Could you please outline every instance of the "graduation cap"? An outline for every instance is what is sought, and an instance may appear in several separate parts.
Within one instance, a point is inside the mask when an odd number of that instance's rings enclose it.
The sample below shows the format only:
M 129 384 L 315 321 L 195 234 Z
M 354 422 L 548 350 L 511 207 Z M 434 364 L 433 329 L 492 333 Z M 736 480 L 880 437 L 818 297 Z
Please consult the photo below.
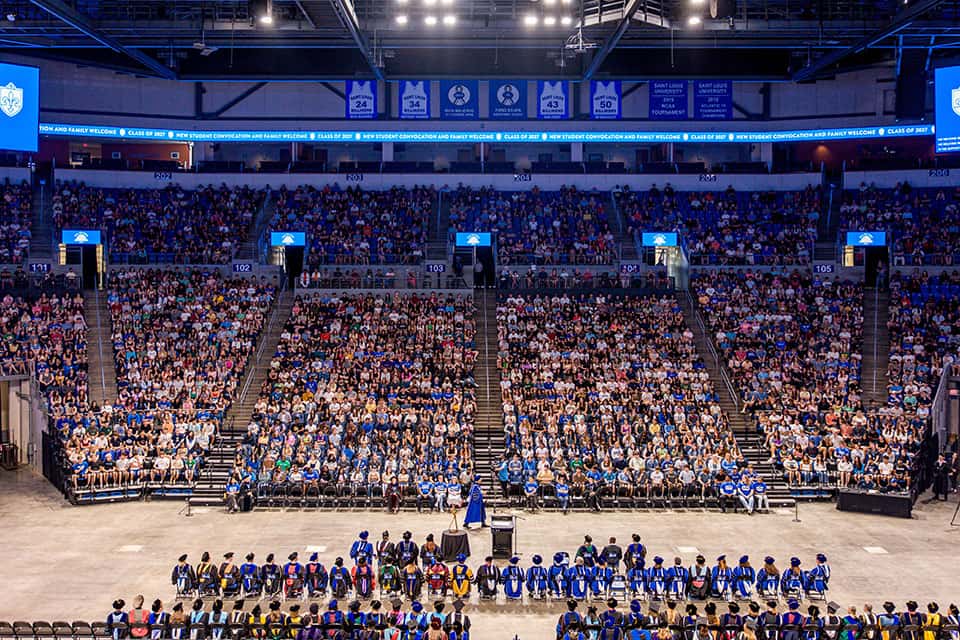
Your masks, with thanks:
M 841 608 L 841 605 L 837 603 L 834 601 L 829 601 L 827 604 L 827 608 L 829 612 L 833 613 L 837 611 Z
M 245 558 L 248 562 L 254 560 L 255 556 L 255 554 L 253 553 L 248 553 L 245 557 Z
M 234 557 L 234 552 L 228 552 L 223 555 L 224 559 L 230 560 L 231 559 Z
M 393 608 L 393 609 L 398 610 L 402 607 L 402 601 L 398 598 L 393 598 L 390 602 L 390 603 Z
M 290 606 L 290 612 L 293 613 L 297 612 L 301 609 L 299 604 L 294 604 Z
M 648 609 L 649 613 L 654 614 L 658 614 L 660 610 L 660 604 L 657 602 L 651 602 L 649 605 Z
M 373 600 L 370 604 L 371 609 L 375 610 L 379 610 L 382 606 L 382 605 L 381 601 L 377 600 Z
M 233 606 L 234 610 L 241 610 L 243 609 L 245 605 L 245 601 L 242 599 L 235 601 Z
M 437 613 L 442 612 L 442 611 L 445 606 L 445 602 L 442 600 L 439 600 L 435 601 L 433 605 Z
M 316 552 L 314 552 L 310 555 L 309 560 L 313 562 L 318 560 L 318 553 Z
M 178 559 L 179 562 L 186 562 L 187 558 L 188 558 L 188 554 L 182 554 Z
M 417 613 L 422 612 L 423 608 L 422 604 L 418 601 L 414 601 L 411 605 L 411 607 L 412 611 Z
M 460 613 L 464 607 L 465 609 L 465 603 L 460 599 L 458 599 L 453 602 L 453 607 L 456 612 Z
M 289 561 L 293 561 L 297 559 L 299 554 L 295 551 L 290 554 L 289 553 L 288 559 Z

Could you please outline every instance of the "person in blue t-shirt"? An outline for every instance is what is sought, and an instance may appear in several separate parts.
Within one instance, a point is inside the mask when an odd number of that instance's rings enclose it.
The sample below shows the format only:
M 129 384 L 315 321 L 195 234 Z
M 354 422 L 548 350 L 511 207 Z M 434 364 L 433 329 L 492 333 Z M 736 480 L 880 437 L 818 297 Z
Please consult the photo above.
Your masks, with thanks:
M 727 511 L 728 506 L 735 508 L 737 489 L 737 485 L 728 478 L 724 478 L 718 485 L 718 490 L 719 500 L 721 508 L 724 513 Z
M 769 511 L 769 503 L 767 493 L 767 486 L 763 479 L 758 476 L 753 479 L 752 488 L 754 500 L 754 509 L 757 510 Z
M 558 476 L 554 486 L 555 486 L 556 495 L 559 505 L 565 515 L 568 511 L 570 498 L 570 488 L 566 481 L 564 476 Z
M 416 499 L 417 503 L 417 511 L 422 513 L 422 509 L 425 505 L 428 511 L 432 511 L 434 507 L 434 501 L 433 496 L 434 484 L 425 475 L 417 485 L 417 495 Z
M 748 514 L 752 514 L 755 508 L 752 484 L 749 477 L 743 476 L 737 486 L 737 496 L 740 502 Z
M 526 501 L 526 507 L 530 510 L 538 510 L 538 501 L 539 485 L 534 476 L 530 473 L 524 485 L 524 493 Z

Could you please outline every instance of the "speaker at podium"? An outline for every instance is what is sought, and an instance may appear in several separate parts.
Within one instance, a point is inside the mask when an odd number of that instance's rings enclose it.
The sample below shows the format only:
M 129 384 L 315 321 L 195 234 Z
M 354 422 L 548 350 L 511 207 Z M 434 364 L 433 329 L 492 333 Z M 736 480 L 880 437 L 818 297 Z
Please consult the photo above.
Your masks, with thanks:
M 511 515 L 505 515 L 491 514 L 490 524 L 492 539 L 492 557 L 500 559 L 510 559 L 514 554 L 514 535 L 516 526 L 515 521 L 515 517 Z

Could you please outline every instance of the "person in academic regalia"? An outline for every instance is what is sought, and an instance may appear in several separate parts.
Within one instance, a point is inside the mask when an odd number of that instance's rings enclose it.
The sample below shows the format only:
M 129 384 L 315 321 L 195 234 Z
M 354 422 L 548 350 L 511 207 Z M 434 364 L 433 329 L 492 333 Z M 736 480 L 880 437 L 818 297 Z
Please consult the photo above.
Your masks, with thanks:
M 824 622 L 820 615 L 820 611 L 817 606 L 812 605 L 807 608 L 808 614 L 803 620 L 802 625 L 802 632 L 801 637 L 805 640 L 822 640 Z
M 365 626 L 366 618 L 366 614 L 361 611 L 361 603 L 355 599 L 349 604 L 347 613 L 344 616 L 344 629 L 346 637 L 355 640 L 359 640 L 359 635 Z
M 431 594 L 438 595 L 442 597 L 446 597 L 447 588 L 450 582 L 450 570 L 443 562 L 437 553 L 432 563 L 426 570 L 426 583 Z
M 326 637 L 330 640 L 340 640 L 343 636 L 343 631 L 345 624 L 345 616 L 338 608 L 338 602 L 335 598 L 329 602 L 327 611 L 324 613 L 321 619 L 322 624 L 326 630 Z
M 390 540 L 390 536 L 389 531 L 383 531 L 381 540 L 376 547 L 377 567 L 381 567 L 385 564 L 391 564 L 395 562 L 395 545 Z
M 623 636 L 623 631 L 622 626 L 617 624 L 613 619 L 603 617 L 601 613 L 601 619 L 602 627 L 598 636 L 598 640 L 622 640 Z
M 624 558 L 627 569 L 637 566 L 643 571 L 645 564 L 646 550 L 645 546 L 641 543 L 641 536 L 635 532 L 632 536 L 632 543 L 627 548 Z
M 556 635 L 558 639 L 563 639 L 568 629 L 572 626 L 577 629 L 582 621 L 582 617 L 576 610 L 578 606 L 578 602 L 574 599 L 570 599 L 567 603 L 568 611 L 561 615 L 556 626 Z
M 669 578 L 667 570 L 662 566 L 663 558 L 657 555 L 653 560 L 654 565 L 646 570 L 645 580 L 647 592 L 653 597 L 661 599 L 666 595 Z
M 934 466 L 932 489 L 933 487 L 934 499 L 940 499 L 946 502 L 950 489 L 950 483 L 951 465 L 941 452 Z
M 197 566 L 196 572 L 199 591 L 201 595 L 219 595 L 219 579 L 217 567 L 210 562 L 210 553 L 204 552 L 201 558 L 201 562 Z
M 722 640 L 736 640 L 743 627 L 743 616 L 740 615 L 740 605 L 736 602 L 728 602 L 728 611 L 721 616 L 719 620 L 721 631 L 718 637 Z
M 706 599 L 710 593 L 710 570 L 706 565 L 704 556 L 698 554 L 694 565 L 690 567 L 689 573 L 688 592 L 689 597 L 702 600 Z
M 627 569 L 626 576 L 629 590 L 632 596 L 637 597 L 641 597 L 646 593 L 645 578 L 645 571 L 641 565 L 635 563 Z
M 239 568 L 233 562 L 234 552 L 230 552 L 223 554 L 224 562 L 222 562 L 218 570 L 221 582 L 221 586 L 224 597 L 234 597 L 239 593 L 241 586 L 241 580 Z
M 583 560 L 584 566 L 590 568 L 594 566 L 599 555 L 599 553 L 592 541 L 592 537 L 587 534 L 584 538 L 584 542 L 578 549 L 575 557 Z
M 359 556 L 358 563 L 351 571 L 351 575 L 358 597 L 369 598 L 376 584 L 373 568 L 369 565 L 366 556 Z
M 756 584 L 756 588 L 760 596 L 765 597 L 778 598 L 780 591 L 780 573 L 775 564 L 775 559 L 770 556 L 766 556 L 764 560 L 764 565 L 757 573 Z
M 754 591 L 754 586 L 756 579 L 756 572 L 750 564 L 748 555 L 744 555 L 739 558 L 739 565 L 732 570 L 732 586 L 735 597 L 742 599 L 747 599 L 752 598 Z
M 591 588 L 594 596 L 599 597 L 607 592 L 614 572 L 606 563 L 602 555 L 598 558 L 596 566 L 591 569 Z
M 344 598 L 353 586 L 351 574 L 344 566 L 343 557 L 337 557 L 334 564 L 329 573 L 329 583 L 331 592 L 335 598 Z
M 526 572 L 525 582 L 529 598 L 546 599 L 549 580 L 547 569 L 542 566 L 542 557 L 539 555 L 534 555 L 531 559 L 533 564 Z
M 588 594 L 590 574 L 588 569 L 582 556 L 577 556 L 574 565 L 567 569 L 565 576 L 569 594 L 573 598 L 579 600 L 585 599 Z
M 505 595 L 508 600 L 518 600 L 522 599 L 523 592 L 524 574 L 523 570 L 518 566 L 519 558 L 515 556 L 510 559 L 509 565 L 501 572 L 500 578 L 500 582 L 503 586 Z
M 148 617 L 148 623 L 151 629 L 150 634 L 151 640 L 156 640 L 165 636 L 170 619 L 170 615 L 163 610 L 162 600 L 156 599 L 152 604 L 150 613 Z
M 420 548 L 420 554 L 421 564 L 424 570 L 428 568 L 433 564 L 435 560 L 440 554 L 440 547 L 435 543 L 434 536 L 432 533 L 427 535 L 425 543 Z
M 474 524 L 479 523 L 481 527 L 486 527 L 486 513 L 482 489 L 480 485 L 480 477 L 476 476 L 469 492 L 468 503 L 463 522 L 464 527 Z
M 634 599 L 629 603 L 630 612 L 625 615 L 623 625 L 625 636 L 628 640 L 650 640 L 650 634 L 645 628 L 645 618 L 642 612 L 642 603 L 638 600 Z
M 721 555 L 717 557 L 717 564 L 711 570 L 711 574 L 710 578 L 711 584 L 711 595 L 716 598 L 730 599 L 732 596 L 732 571 L 727 564 L 725 555 Z
M 273 596 L 279 593 L 281 586 L 281 578 L 282 572 L 280 567 L 274 561 L 274 554 L 270 553 L 266 558 L 266 563 L 260 567 L 260 577 L 265 596 Z
M 807 574 L 807 591 L 813 593 L 823 596 L 828 589 L 831 572 L 829 565 L 827 563 L 827 558 L 824 554 L 820 553 L 816 555 L 816 564 Z
M 355 565 L 359 563 L 359 558 L 364 557 L 368 565 L 372 564 L 373 554 L 373 545 L 368 541 L 369 531 L 361 531 L 358 536 L 358 539 L 352 544 L 349 555 L 354 561 Z
M 395 595 L 401 592 L 403 587 L 400 568 L 393 564 L 392 559 L 388 562 L 382 563 L 379 568 L 378 577 L 381 593 L 385 593 L 389 595 Z
M 942 617 L 940 613 L 938 604 L 934 602 L 930 602 L 927 606 L 927 612 L 924 627 L 923 640 L 937 640 L 940 633 L 940 628 L 942 624 Z
M 500 580 L 500 569 L 494 564 L 492 555 L 485 558 L 484 564 L 479 567 L 476 573 L 476 580 L 481 598 L 495 599 L 498 592 L 498 587 Z
M 803 621 L 803 617 L 799 610 L 800 604 L 798 600 L 791 598 L 788 602 L 788 610 L 780 614 L 777 623 L 780 630 L 780 640 L 799 640 L 801 627 Z
M 568 584 L 566 580 L 566 573 L 567 567 L 565 561 L 565 555 L 559 552 L 554 554 L 553 560 L 553 564 L 548 571 L 548 589 L 550 596 L 556 598 L 565 597 L 569 597 L 569 593 Z
M 452 567 L 450 581 L 452 594 L 458 598 L 469 598 L 472 583 L 474 578 L 473 573 L 469 566 L 465 564 L 466 558 L 465 554 L 461 553 L 456 556 L 456 564 Z
M 862 627 L 861 621 L 857 615 L 857 611 L 855 606 L 850 606 L 847 611 L 847 615 L 843 616 L 841 632 L 839 636 L 839 640 L 858 640 Z
M 958 609 L 957 605 L 951 603 L 949 606 L 948 613 L 943 622 L 944 629 L 943 630 L 947 640 L 960 640 L 960 609 Z
M 667 570 L 668 591 L 671 598 L 677 601 L 682 601 L 686 599 L 687 590 L 690 579 L 690 572 L 682 564 L 682 560 L 679 556 L 674 558 L 674 566 Z
M 804 588 L 808 581 L 807 575 L 801 568 L 801 563 L 800 559 L 796 557 L 792 557 L 790 563 L 790 567 L 783 575 L 781 579 L 781 592 L 787 596 L 799 599 L 804 595 Z
M 411 540 L 413 534 L 409 531 L 405 531 L 401 542 L 396 545 L 396 556 L 398 566 L 405 567 L 411 563 L 417 564 L 419 556 L 419 548 L 417 544 Z
M 288 561 L 283 567 L 283 590 L 286 598 L 300 597 L 303 591 L 304 577 L 304 571 L 303 566 L 298 560 L 298 552 L 292 552 L 288 557 Z
M 449 640 L 469 640 L 469 634 L 471 626 L 471 622 L 469 616 L 461 612 L 466 607 L 462 600 L 458 599 L 453 602 L 454 613 L 447 616 L 444 626 L 444 630 L 449 634 Z
M 403 583 L 404 594 L 411 599 L 419 598 L 421 590 L 423 585 L 424 579 L 423 573 L 415 562 L 410 562 L 403 568 L 401 572 Z
M 878 615 L 877 623 L 880 631 L 880 640 L 894 640 L 896 636 L 896 632 L 900 625 L 900 617 L 896 612 L 896 606 L 893 602 L 887 601 L 883 604 L 884 612 Z
M 121 599 L 113 601 L 113 610 L 107 615 L 106 622 L 108 628 L 112 631 L 113 640 L 120 640 L 128 635 L 126 627 L 129 625 L 129 615 L 124 611 L 125 605 L 125 601 Z
M 184 554 L 178 558 L 178 562 L 172 570 L 171 579 L 172 584 L 175 585 L 177 596 L 184 596 L 193 595 L 197 587 L 197 576 L 193 568 L 187 561 L 188 555 Z
M 259 595 L 262 589 L 262 585 L 260 567 L 254 561 L 255 557 L 255 553 L 248 553 L 245 557 L 245 561 L 240 567 L 240 576 L 242 592 L 245 596 L 250 596 Z
M 370 610 L 367 615 L 367 619 L 368 625 L 373 622 L 373 628 L 377 631 L 378 635 L 374 637 L 378 638 L 382 637 L 383 632 L 387 627 L 387 616 L 382 610 L 382 603 L 378 600 L 373 600 L 370 604 Z
M 322 563 L 318 561 L 318 553 L 314 552 L 310 555 L 309 561 L 305 566 L 304 571 L 306 588 L 308 597 L 315 597 L 324 595 L 326 593 L 329 577 L 326 569 Z

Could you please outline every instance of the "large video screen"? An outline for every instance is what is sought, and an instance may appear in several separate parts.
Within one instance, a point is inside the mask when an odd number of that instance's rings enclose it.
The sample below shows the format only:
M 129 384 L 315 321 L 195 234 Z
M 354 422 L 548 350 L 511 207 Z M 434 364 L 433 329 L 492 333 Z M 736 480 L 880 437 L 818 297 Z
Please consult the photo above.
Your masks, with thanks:
M 39 68 L 33 67 L 0 63 L 0 148 L 7 150 L 24 151 L 37 151 L 39 124 Z
M 960 151 L 960 66 L 938 68 L 935 71 L 935 127 L 936 153 L 948 153 Z

